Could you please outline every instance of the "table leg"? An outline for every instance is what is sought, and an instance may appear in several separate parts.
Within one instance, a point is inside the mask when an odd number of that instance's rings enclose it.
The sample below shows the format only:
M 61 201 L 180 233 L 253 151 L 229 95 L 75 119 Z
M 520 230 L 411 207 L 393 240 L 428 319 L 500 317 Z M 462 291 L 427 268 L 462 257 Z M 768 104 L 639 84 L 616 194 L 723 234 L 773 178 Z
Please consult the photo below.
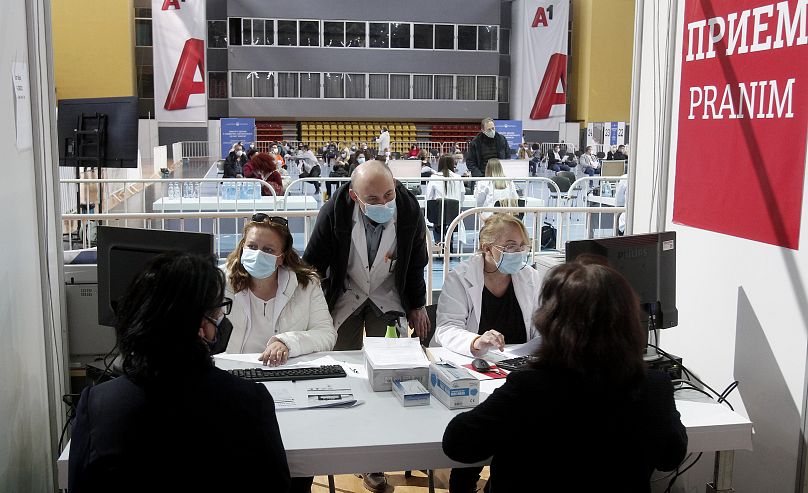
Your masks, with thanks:
M 334 476 L 332 475 L 328 475 L 328 481 L 329 493 L 335 493 L 335 483 Z
M 719 451 L 715 453 L 714 481 L 707 484 L 707 493 L 731 493 L 735 491 L 732 487 L 732 480 L 734 461 L 734 450 L 727 451 Z

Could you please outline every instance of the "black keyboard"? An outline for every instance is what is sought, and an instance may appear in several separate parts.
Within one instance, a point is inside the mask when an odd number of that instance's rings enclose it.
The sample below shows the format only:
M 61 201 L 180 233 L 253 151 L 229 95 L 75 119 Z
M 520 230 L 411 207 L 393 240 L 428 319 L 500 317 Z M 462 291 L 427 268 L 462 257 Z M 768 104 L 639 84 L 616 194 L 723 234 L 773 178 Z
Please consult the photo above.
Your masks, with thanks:
M 526 367 L 532 360 L 532 358 L 528 356 L 523 356 L 502 360 L 495 363 L 497 367 L 510 371 L 517 370 Z
M 255 368 L 229 370 L 229 374 L 248 380 L 256 382 L 267 381 L 285 381 L 347 377 L 345 370 L 339 365 L 322 365 L 324 366 L 310 367 L 278 368 L 277 369 Z

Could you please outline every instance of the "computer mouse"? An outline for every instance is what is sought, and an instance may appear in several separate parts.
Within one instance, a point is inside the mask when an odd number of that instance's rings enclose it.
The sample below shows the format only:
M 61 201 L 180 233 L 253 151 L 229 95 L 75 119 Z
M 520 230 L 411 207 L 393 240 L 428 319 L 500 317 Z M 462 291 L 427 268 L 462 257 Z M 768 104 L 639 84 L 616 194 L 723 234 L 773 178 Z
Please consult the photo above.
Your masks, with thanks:
M 490 365 L 486 360 L 479 358 L 475 358 L 471 363 L 472 367 L 479 372 L 486 372 L 490 370 Z

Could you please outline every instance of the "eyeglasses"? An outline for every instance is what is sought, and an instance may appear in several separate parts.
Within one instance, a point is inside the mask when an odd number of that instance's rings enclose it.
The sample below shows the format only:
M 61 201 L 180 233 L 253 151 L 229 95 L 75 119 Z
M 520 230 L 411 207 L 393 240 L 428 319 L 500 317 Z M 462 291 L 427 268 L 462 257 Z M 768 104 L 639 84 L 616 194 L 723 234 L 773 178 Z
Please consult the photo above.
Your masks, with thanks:
M 251 220 L 253 222 L 259 222 L 257 223 L 268 221 L 274 224 L 280 225 L 288 228 L 288 220 L 285 218 L 277 216 L 270 216 L 264 213 L 256 213 L 252 215 Z
M 510 244 L 505 246 L 497 245 L 493 245 L 498 249 L 506 253 L 527 252 L 531 251 L 531 246 L 527 244 L 515 245 L 517 244 Z
M 206 317 L 218 316 L 220 313 L 224 315 L 228 315 L 231 313 L 233 301 L 231 298 L 225 297 L 221 304 L 214 307 L 208 311 Z

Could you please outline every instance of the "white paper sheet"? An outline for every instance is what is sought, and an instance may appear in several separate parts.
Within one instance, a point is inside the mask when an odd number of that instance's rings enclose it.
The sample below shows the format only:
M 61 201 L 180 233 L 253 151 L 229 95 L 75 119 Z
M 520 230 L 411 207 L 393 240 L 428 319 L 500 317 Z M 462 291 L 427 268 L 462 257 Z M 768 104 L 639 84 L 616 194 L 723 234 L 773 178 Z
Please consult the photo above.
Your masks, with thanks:
M 418 338 L 392 338 L 370 337 L 364 339 L 364 346 L 363 350 L 366 356 L 372 363 L 374 368 L 381 369 L 397 369 L 429 367 L 429 361 L 423 351 Z

